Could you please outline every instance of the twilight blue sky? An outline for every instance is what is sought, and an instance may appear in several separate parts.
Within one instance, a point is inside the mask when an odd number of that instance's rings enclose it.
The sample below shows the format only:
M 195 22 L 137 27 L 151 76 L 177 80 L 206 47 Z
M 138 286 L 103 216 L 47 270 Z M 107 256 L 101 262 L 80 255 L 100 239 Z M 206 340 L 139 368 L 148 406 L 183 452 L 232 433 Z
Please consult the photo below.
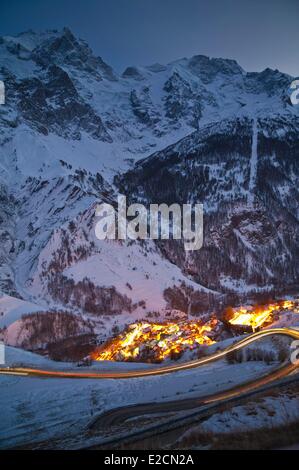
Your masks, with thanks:
M 120 72 L 128 65 L 147 65 L 155 62 L 166 63 L 182 57 L 189 57 L 195 54 L 205 54 L 210 56 L 236 59 L 246 71 L 259 71 L 267 67 L 276 68 L 295 76 L 299 76 L 299 0 L 1 0 L 0 9 L 0 35 L 13 34 L 26 30 L 60 29 L 66 25 L 77 35 L 86 40 L 98 55 Z

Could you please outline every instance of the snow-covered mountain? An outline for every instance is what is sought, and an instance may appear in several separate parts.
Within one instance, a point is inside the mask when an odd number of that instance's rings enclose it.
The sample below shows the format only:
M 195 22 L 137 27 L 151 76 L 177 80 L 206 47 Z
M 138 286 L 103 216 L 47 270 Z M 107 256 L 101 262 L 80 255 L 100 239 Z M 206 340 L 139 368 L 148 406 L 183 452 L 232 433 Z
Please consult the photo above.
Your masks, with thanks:
M 299 201 L 298 186 L 299 178 L 298 155 L 299 151 L 298 130 L 299 121 L 297 117 L 272 116 L 252 119 L 248 117 L 236 118 L 208 125 L 167 148 L 136 164 L 135 168 L 117 178 L 121 191 L 135 201 L 175 202 L 179 203 L 203 201 L 204 207 L 204 244 L 203 249 L 185 254 L 182 244 L 177 241 L 157 242 L 166 258 L 178 265 L 186 275 L 191 275 L 196 282 L 219 292 L 245 297 L 252 292 L 280 295 L 298 288 L 299 270 L 298 264 L 299 246 L 298 215 Z
M 31 312 L 55 310 L 62 318 L 69 311 L 88 322 L 88 332 L 95 332 L 103 337 L 116 328 L 142 317 L 163 316 L 173 310 L 198 315 L 242 298 L 293 292 L 298 286 L 298 206 L 299 107 L 290 103 L 291 76 L 269 68 L 260 73 L 245 72 L 234 60 L 208 58 L 202 55 L 181 59 L 166 65 L 155 64 L 147 67 L 129 66 L 121 76 L 92 52 L 88 45 L 66 28 L 62 31 L 27 32 L 14 37 L 0 37 L 0 79 L 5 82 L 6 104 L 0 106 L 0 287 L 2 295 L 39 306 Z M 131 201 L 141 201 L 146 204 L 157 202 L 203 203 L 205 213 L 204 248 L 187 255 L 179 242 L 100 242 L 94 237 L 95 201 L 115 202 L 119 192 L 127 195 Z M 28 324 L 28 311 L 26 307 L 26 319 L 12 318 Z

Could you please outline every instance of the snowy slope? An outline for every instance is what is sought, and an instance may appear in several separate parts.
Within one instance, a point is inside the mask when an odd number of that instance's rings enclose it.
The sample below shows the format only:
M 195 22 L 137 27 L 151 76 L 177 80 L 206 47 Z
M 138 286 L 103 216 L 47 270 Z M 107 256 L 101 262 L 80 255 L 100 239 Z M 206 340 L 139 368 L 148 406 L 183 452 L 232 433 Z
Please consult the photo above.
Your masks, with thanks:
M 106 437 L 111 433 L 111 429 L 103 429 L 95 436 L 88 431 L 88 425 L 93 419 L 104 411 L 118 406 L 155 401 L 171 400 L 203 395 L 214 392 L 218 389 L 226 389 L 245 380 L 256 377 L 270 370 L 273 366 L 267 366 L 260 362 L 245 364 L 225 365 L 221 362 L 202 369 L 142 379 L 133 379 L 120 381 L 110 380 L 80 380 L 76 379 L 64 380 L 54 379 L 48 380 L 25 377 L 19 377 L 0 376 L 1 393 L 0 398 L 1 413 L 0 436 L 0 448 L 5 449 L 17 446 L 47 441 L 46 447 L 69 448 L 76 448 Z M 15 350 L 7 347 L 7 356 L 9 360 L 34 364 L 38 366 L 44 366 L 51 367 L 50 362 L 37 356 L 24 352 L 16 354 Z M 122 364 L 117 367 L 136 369 L 136 364 Z M 15 399 L 11 400 L 12 391 Z M 57 368 L 56 363 L 52 366 Z
M 6 327 L 13 323 L 22 317 L 23 314 L 37 312 L 43 310 L 43 308 L 36 304 L 6 295 L 0 296 L 0 328 Z

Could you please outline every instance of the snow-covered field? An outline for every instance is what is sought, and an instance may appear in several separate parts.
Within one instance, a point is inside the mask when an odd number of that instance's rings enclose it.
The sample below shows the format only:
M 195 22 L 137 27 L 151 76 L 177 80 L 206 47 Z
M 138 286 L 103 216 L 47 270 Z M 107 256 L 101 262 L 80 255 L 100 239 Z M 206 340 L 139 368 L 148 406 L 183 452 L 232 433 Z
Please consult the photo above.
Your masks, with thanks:
M 171 400 L 204 395 L 221 390 L 227 389 L 245 380 L 257 377 L 272 367 L 259 362 L 230 365 L 221 361 L 212 365 L 188 371 L 166 375 L 145 378 L 118 380 L 66 379 L 44 379 L 28 377 L 0 376 L 0 405 L 1 411 L 0 434 L 0 448 L 4 449 L 48 440 L 59 439 L 62 447 L 64 439 L 69 447 L 75 447 L 92 442 L 92 438 L 88 435 L 87 426 L 94 417 L 111 408 L 155 401 Z M 57 368 L 57 364 L 39 356 L 7 347 L 6 352 L 7 364 L 24 363 L 40 367 Z M 102 367 L 106 370 L 112 367 L 119 369 L 134 369 L 149 366 L 132 364 L 108 364 L 96 364 L 96 368 Z M 103 437 L 109 435 L 109 429 L 102 429 L 101 433 Z M 60 364 L 60 368 L 64 369 L 70 365 Z
M 294 395 L 289 395 L 281 394 L 280 396 L 272 397 L 266 397 L 260 400 L 256 403 L 251 403 L 244 405 L 236 406 L 226 411 L 220 413 L 216 413 L 201 424 L 200 426 L 190 429 L 190 432 L 197 431 L 217 433 L 244 432 L 263 427 L 273 427 L 283 425 L 299 419 L 299 397 Z
M 188 430 L 184 431 L 175 444 L 175 448 L 210 449 L 213 443 L 226 436 L 231 445 L 236 449 L 239 448 L 238 437 L 251 432 L 260 431 L 263 441 L 257 442 L 258 434 L 255 438 L 255 443 L 248 443 L 249 448 L 269 446 L 270 438 L 267 443 L 267 436 L 269 432 L 274 431 L 278 434 L 280 428 L 297 425 L 299 418 L 299 399 L 298 390 L 289 388 L 274 393 L 273 396 L 264 396 L 257 399 L 249 399 L 245 404 L 228 407 L 225 410 L 217 412 L 203 421 L 199 424 L 191 426 Z M 298 444 L 283 447 L 283 449 L 298 450 Z M 291 431 L 287 431 L 286 441 L 292 439 Z

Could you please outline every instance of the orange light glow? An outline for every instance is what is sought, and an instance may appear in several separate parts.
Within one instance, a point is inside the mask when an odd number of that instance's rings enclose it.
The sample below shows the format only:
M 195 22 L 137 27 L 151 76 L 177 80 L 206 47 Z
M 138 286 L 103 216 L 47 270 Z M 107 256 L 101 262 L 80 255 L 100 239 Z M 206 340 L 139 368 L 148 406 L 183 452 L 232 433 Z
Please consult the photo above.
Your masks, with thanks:
M 228 309 L 224 316 L 230 324 L 236 326 L 240 326 L 251 327 L 254 332 L 257 329 L 266 324 L 272 323 L 274 320 L 274 314 L 282 312 L 282 311 L 291 310 L 295 313 L 299 313 L 298 305 L 298 301 L 283 300 L 259 306 L 241 307 L 234 309 Z
M 165 359 L 170 357 L 174 357 L 187 349 L 193 349 L 201 345 L 210 345 L 215 342 L 210 336 L 219 321 L 214 318 L 206 323 L 191 321 L 187 321 L 175 323 L 154 323 L 140 322 L 132 324 L 121 334 L 95 351 L 92 355 L 92 359 L 100 361 L 105 360 L 130 361 L 147 360 L 151 362 L 160 362 Z
M 99 361 L 106 360 L 115 361 L 160 362 L 168 358 L 174 359 L 179 357 L 186 349 L 193 350 L 202 345 L 208 346 L 214 343 L 217 338 L 216 332 L 221 322 L 213 316 L 209 321 L 205 322 L 199 321 L 187 321 L 189 320 L 174 322 L 156 323 L 141 321 L 129 325 L 125 331 L 96 349 L 91 355 L 91 359 Z M 275 321 L 275 314 L 279 314 L 286 311 L 291 311 L 294 313 L 299 313 L 299 300 L 282 300 L 263 305 L 258 305 L 245 307 L 229 308 L 224 312 L 224 318 L 231 326 L 240 327 L 254 331 Z

